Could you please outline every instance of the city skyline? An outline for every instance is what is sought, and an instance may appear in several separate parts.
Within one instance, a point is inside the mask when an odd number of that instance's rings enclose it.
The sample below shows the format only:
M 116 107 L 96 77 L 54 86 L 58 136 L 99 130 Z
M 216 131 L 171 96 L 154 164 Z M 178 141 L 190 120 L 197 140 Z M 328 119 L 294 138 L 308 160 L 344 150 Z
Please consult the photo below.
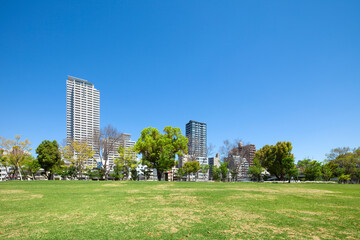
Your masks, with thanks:
M 31 141 L 33 150 L 45 139 L 56 140 L 60 143 L 66 138 L 66 113 L 64 77 L 70 75 L 85 79 L 94 84 L 101 92 L 101 127 L 111 124 L 122 132 L 131 133 L 133 140 L 137 140 L 142 129 L 151 126 L 160 130 L 168 125 L 180 128 L 185 136 L 184 124 L 191 119 L 208 123 L 208 142 L 220 148 L 224 140 L 241 138 L 243 142 L 255 144 L 257 148 L 280 141 L 291 141 L 296 161 L 308 157 L 322 161 L 332 148 L 347 146 L 353 148 L 359 145 L 358 137 L 360 133 L 358 104 L 360 100 L 360 71 L 358 67 L 360 60 L 360 17 L 357 10 L 360 6 L 358 1 L 267 2 L 205 2 L 161 1 L 153 3 L 139 1 L 118 3 L 102 2 L 81 3 L 36 1 L 31 3 L 26 1 L 13 2 L 5 1 L 0 10 L 1 28 L 0 48 L 3 56 L 0 60 L 0 83 L 4 100 L 0 122 L 0 135 L 10 139 L 19 134 Z

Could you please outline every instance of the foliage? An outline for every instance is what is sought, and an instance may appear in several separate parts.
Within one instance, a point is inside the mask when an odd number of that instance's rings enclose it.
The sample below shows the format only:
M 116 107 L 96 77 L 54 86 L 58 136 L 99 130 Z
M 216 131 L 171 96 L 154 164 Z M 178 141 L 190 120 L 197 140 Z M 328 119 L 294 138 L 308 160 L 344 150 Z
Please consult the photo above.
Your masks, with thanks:
M 37 147 L 36 152 L 38 155 L 37 159 L 40 165 L 46 172 L 47 176 L 49 180 L 53 178 L 53 174 L 58 171 L 62 162 L 61 161 L 61 154 L 59 150 L 59 146 L 57 142 L 55 140 L 53 141 L 45 140 Z
M 289 184 L 291 179 L 295 179 L 298 180 L 299 175 L 299 171 L 297 167 L 294 164 L 293 167 L 292 167 L 288 170 L 287 175 L 289 182 Z
M 29 140 L 25 139 L 24 141 L 20 141 L 21 137 L 20 135 L 15 135 L 15 140 L 7 139 L 4 137 L 0 137 L 1 141 L 0 146 L 4 148 L 6 150 L 7 154 L 3 153 L 1 159 L 5 167 L 9 166 L 13 168 L 12 178 L 16 177 L 15 176 L 15 172 L 17 171 L 19 175 L 21 180 L 22 180 L 21 168 L 25 162 L 26 156 L 30 154 L 29 153 L 31 150 L 30 146 L 31 144 Z
M 89 167 L 86 172 L 86 176 L 87 175 L 89 179 L 95 179 L 99 180 L 104 178 L 104 172 L 102 168 L 90 169 Z M 115 176 L 114 178 L 116 178 Z
M 129 179 L 129 177 L 131 169 L 136 168 L 137 164 L 136 157 L 136 152 L 135 152 L 133 147 L 125 148 L 124 148 L 121 146 L 119 146 L 118 150 L 119 156 L 116 160 L 115 158 L 115 166 L 122 170 L 122 172 L 123 178 Z
M 220 162 L 220 167 L 219 167 L 221 175 L 221 180 L 225 182 L 227 177 L 228 171 L 229 171 L 227 167 L 228 167 L 228 163 L 226 162 Z
M 139 178 L 138 172 L 136 168 L 138 166 L 135 166 L 131 168 L 131 180 L 135 181 L 140 179 Z
M 215 181 L 220 181 L 221 177 L 221 169 L 216 166 L 212 166 L 212 179 Z
M 82 175 L 85 170 L 85 165 L 88 160 L 93 158 L 93 157 L 95 153 L 92 149 L 93 148 L 86 143 L 88 142 L 84 142 L 72 141 L 71 143 L 63 148 L 62 149 L 62 155 L 64 159 L 70 162 L 70 166 L 75 168 L 75 170 L 77 173 L 77 177 L 81 177 L 79 178 L 82 179 Z
M 305 175 L 305 180 L 311 181 L 320 180 L 320 179 L 322 175 L 322 168 L 321 163 L 316 161 L 317 160 L 305 159 L 303 160 L 298 162 L 298 165 L 300 169 L 301 173 Z
M 351 179 L 350 175 L 348 175 L 342 174 L 342 175 L 338 177 L 339 184 L 340 183 L 346 183 L 350 181 Z
M 258 181 L 258 182 L 262 180 L 262 175 L 263 169 L 258 158 L 254 158 L 253 163 L 253 165 L 249 167 L 248 174 L 250 174 L 253 180 Z
M 327 154 L 327 160 L 328 162 L 338 166 L 334 173 L 335 176 L 339 177 L 342 175 L 350 175 L 350 179 L 355 182 L 360 183 L 360 177 L 358 173 L 359 173 L 360 167 L 360 147 L 352 150 L 348 147 L 344 147 L 342 148 L 336 148 L 331 150 L 330 154 Z
M 183 168 L 185 172 L 188 176 L 188 177 L 190 181 L 190 175 L 191 173 L 196 174 L 200 169 L 200 165 L 198 161 L 190 161 L 185 163 L 184 162 Z
M 142 130 L 141 135 L 138 140 L 135 146 L 135 149 L 137 152 L 142 154 L 142 164 L 146 165 L 151 168 L 155 168 L 157 171 L 157 176 L 159 181 L 161 181 L 162 174 L 166 171 L 171 169 L 175 164 L 175 155 L 181 156 L 187 153 L 187 145 L 188 139 L 181 134 L 181 130 L 178 128 L 174 128 L 170 126 L 164 127 L 164 134 L 162 134 L 155 128 L 149 127 Z
M 29 155 L 25 157 L 24 165 L 23 167 L 23 171 L 27 173 L 27 175 L 31 176 L 34 181 L 35 179 L 35 174 L 39 171 L 41 167 L 37 159 L 32 156 L 33 155 Z
M 292 151 L 292 146 L 291 142 L 277 142 L 276 145 L 266 145 L 260 149 L 256 152 L 255 157 L 259 159 L 262 166 L 271 174 L 275 176 L 280 180 L 284 180 L 285 176 L 289 170 L 293 168 L 294 162 Z
M 239 168 L 233 167 L 235 168 L 231 168 L 229 171 L 231 175 L 232 181 L 236 181 L 239 173 L 239 170 L 238 172 Z
M 148 180 L 149 179 L 151 174 L 151 170 L 147 167 L 146 167 L 140 171 L 144 172 L 143 173 L 145 180 Z
M 209 173 L 210 166 L 206 164 L 202 165 L 200 167 L 201 172 L 203 173 L 204 179 L 205 180 L 207 176 L 208 171 Z
M 328 181 L 334 176 L 336 171 L 338 167 L 338 164 L 336 164 L 332 161 L 328 161 L 330 162 L 325 162 L 321 167 L 321 171 L 323 180 Z
M 177 173 L 178 181 L 181 181 L 183 176 L 187 173 L 186 172 L 183 168 L 178 168 Z

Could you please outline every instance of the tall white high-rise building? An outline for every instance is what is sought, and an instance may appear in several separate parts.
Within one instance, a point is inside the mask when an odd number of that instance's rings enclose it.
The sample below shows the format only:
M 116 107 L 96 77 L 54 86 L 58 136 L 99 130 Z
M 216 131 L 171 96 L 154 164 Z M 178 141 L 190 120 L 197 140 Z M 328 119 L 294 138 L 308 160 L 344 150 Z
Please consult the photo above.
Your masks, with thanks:
M 69 76 L 68 75 L 67 84 L 67 141 L 85 141 L 91 146 L 95 147 L 94 135 L 100 133 L 100 94 L 99 90 L 95 89 L 94 85 L 85 80 Z M 94 159 L 98 159 L 99 157 L 98 153 L 95 153 Z

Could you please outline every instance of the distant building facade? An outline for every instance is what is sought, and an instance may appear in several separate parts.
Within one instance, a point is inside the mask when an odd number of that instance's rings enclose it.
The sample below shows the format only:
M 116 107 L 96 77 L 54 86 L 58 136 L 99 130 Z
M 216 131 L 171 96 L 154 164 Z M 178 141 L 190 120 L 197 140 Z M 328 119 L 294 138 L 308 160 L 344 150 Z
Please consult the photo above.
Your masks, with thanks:
M 131 134 L 125 133 L 121 133 L 120 136 L 119 140 L 116 141 L 113 148 L 109 150 L 109 158 L 108 156 L 109 162 L 109 166 L 113 166 L 115 163 L 115 159 L 120 157 L 118 150 L 120 146 L 123 148 L 127 148 L 134 147 L 136 142 L 131 140 Z M 136 158 L 136 154 L 134 151 L 134 155 Z
M 85 80 L 79 78 L 68 76 L 66 85 L 67 89 L 67 140 L 68 144 L 72 141 L 87 142 L 94 150 L 97 149 L 95 145 L 94 136 L 100 132 L 100 92 L 95 88 L 93 84 Z M 99 159 L 99 154 L 97 151 L 94 156 L 94 160 Z M 86 163 L 90 165 L 90 162 Z
M 248 173 L 249 167 L 253 165 L 253 161 L 255 156 L 256 148 L 254 144 L 245 145 L 245 146 L 240 142 L 239 142 L 237 147 L 233 148 L 228 154 L 228 157 L 223 159 L 225 160 L 223 161 L 228 162 L 228 168 L 231 169 L 236 169 L 238 174 L 238 178 L 244 178 L 248 177 Z
M 208 159 L 208 163 L 210 167 L 209 170 L 209 179 L 213 178 L 212 177 L 213 169 L 214 166 L 219 167 L 220 165 L 220 156 L 218 152 L 215 156 L 216 157 L 209 157 Z
M 207 157 L 207 124 L 191 120 L 186 124 L 186 136 L 189 140 L 188 145 L 188 154 L 197 157 Z

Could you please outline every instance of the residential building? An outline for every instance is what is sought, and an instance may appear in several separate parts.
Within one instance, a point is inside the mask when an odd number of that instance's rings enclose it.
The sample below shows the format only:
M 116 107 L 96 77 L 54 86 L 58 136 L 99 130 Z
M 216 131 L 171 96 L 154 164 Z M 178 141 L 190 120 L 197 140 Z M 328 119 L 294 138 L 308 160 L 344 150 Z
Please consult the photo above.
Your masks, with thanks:
M 220 157 L 219 152 L 218 154 L 217 152 L 215 157 L 212 157 L 208 158 L 208 163 L 210 167 L 209 170 L 209 180 L 212 176 L 213 169 L 213 166 L 219 167 L 220 165 Z
M 196 157 L 202 157 L 206 158 L 207 156 L 207 124 L 191 120 L 186 124 L 186 136 L 189 140 L 188 145 L 188 154 L 193 156 Z
M 229 151 L 228 156 L 228 157 L 224 159 L 224 161 L 229 163 L 228 166 L 229 169 L 234 169 L 236 170 L 238 174 L 238 178 L 244 178 L 248 177 L 248 171 L 249 167 L 253 165 L 253 160 L 255 156 L 256 148 L 254 144 L 251 144 L 243 146 L 242 142 L 239 142 L 237 147 L 236 147 Z
M 123 148 L 127 148 L 134 147 L 134 146 L 136 142 L 131 140 L 131 134 L 126 133 L 122 133 L 120 136 L 119 140 L 116 141 L 113 148 L 109 151 L 109 158 L 108 156 L 109 162 L 109 166 L 113 166 L 115 162 L 115 159 L 119 157 L 120 156 L 118 152 L 119 146 L 120 146 Z M 136 154 L 134 151 L 134 155 L 136 158 Z
M 67 139 L 68 145 L 70 141 L 86 142 L 95 149 L 97 149 L 94 138 L 100 131 L 100 92 L 95 88 L 93 84 L 85 80 L 76 77 L 68 76 L 67 83 Z M 87 162 L 86 164 L 92 164 L 99 160 L 99 153 L 96 152 L 93 159 Z

